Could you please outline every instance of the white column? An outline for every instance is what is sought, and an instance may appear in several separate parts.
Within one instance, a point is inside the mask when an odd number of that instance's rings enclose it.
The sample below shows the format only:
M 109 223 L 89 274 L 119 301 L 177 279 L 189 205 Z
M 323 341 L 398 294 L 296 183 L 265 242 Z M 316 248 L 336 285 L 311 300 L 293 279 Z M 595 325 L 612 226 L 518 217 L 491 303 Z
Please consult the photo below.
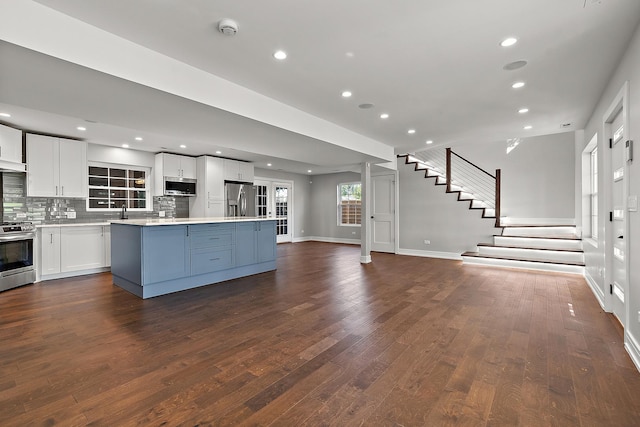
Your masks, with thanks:
M 361 164 L 361 193 L 362 197 L 361 218 L 361 254 L 360 263 L 371 263 L 371 223 L 370 219 L 372 214 L 371 201 L 371 179 L 370 162 L 365 162 Z

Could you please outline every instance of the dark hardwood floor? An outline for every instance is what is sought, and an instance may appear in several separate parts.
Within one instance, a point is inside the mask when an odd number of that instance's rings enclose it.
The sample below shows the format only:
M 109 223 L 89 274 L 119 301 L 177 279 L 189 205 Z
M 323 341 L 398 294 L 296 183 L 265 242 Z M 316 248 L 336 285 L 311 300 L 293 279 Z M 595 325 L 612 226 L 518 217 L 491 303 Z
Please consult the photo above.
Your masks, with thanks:
M 0 426 L 48 425 L 158 426 L 259 425 L 290 426 L 353 425 L 384 426 L 640 426 L 640 376 L 623 348 L 620 327 L 603 311 L 580 276 L 464 266 L 461 262 L 374 253 L 370 265 L 359 265 L 360 247 L 308 242 L 278 246 L 278 271 L 143 301 L 112 284 L 109 273 L 47 282 L 0 293 Z

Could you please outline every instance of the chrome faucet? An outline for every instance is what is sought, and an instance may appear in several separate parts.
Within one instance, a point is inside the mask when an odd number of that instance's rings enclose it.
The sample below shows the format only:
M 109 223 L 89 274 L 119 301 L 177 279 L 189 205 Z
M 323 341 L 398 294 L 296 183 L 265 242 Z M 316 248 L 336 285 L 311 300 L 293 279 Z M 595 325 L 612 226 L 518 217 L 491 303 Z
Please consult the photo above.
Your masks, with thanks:
M 120 218 L 121 220 L 128 219 L 125 215 L 126 213 L 126 206 L 123 202 L 121 209 L 121 214 Z

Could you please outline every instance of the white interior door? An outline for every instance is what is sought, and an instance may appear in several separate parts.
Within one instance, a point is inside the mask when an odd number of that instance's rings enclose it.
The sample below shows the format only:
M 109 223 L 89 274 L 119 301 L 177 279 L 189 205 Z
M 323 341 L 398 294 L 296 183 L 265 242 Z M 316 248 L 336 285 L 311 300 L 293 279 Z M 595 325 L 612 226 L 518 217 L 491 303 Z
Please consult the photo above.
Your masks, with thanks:
M 371 241 L 371 251 L 395 253 L 395 176 L 392 172 L 391 174 L 378 175 L 372 176 L 372 198 Z
M 293 189 L 293 184 L 288 182 L 280 182 L 255 179 L 254 184 L 256 187 L 256 209 L 258 217 L 271 218 L 276 219 L 276 228 L 277 242 L 291 242 L 293 234 L 292 221 L 293 208 L 292 203 L 293 197 L 292 193 Z
M 627 254 L 626 215 L 625 204 L 627 191 L 625 184 L 626 179 L 625 172 L 625 150 L 624 129 L 622 119 L 622 111 L 614 119 L 611 127 L 612 133 L 611 171 L 612 175 L 612 220 L 611 228 L 612 252 L 610 256 L 612 268 L 612 281 L 611 285 L 612 297 L 612 312 L 626 328 L 626 315 L 625 304 L 628 289 L 626 265 Z

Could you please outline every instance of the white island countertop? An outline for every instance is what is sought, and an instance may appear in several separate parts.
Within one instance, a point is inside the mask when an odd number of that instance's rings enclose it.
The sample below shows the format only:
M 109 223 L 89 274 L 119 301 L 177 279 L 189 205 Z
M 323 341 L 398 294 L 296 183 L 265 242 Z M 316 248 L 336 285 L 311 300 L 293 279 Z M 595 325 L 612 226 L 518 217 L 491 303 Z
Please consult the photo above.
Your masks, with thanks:
M 180 225 L 202 224 L 221 223 L 253 222 L 256 221 L 273 221 L 276 219 L 274 218 L 242 217 L 212 217 L 208 218 L 150 218 L 118 220 L 111 220 L 110 223 L 115 224 L 142 226 Z

